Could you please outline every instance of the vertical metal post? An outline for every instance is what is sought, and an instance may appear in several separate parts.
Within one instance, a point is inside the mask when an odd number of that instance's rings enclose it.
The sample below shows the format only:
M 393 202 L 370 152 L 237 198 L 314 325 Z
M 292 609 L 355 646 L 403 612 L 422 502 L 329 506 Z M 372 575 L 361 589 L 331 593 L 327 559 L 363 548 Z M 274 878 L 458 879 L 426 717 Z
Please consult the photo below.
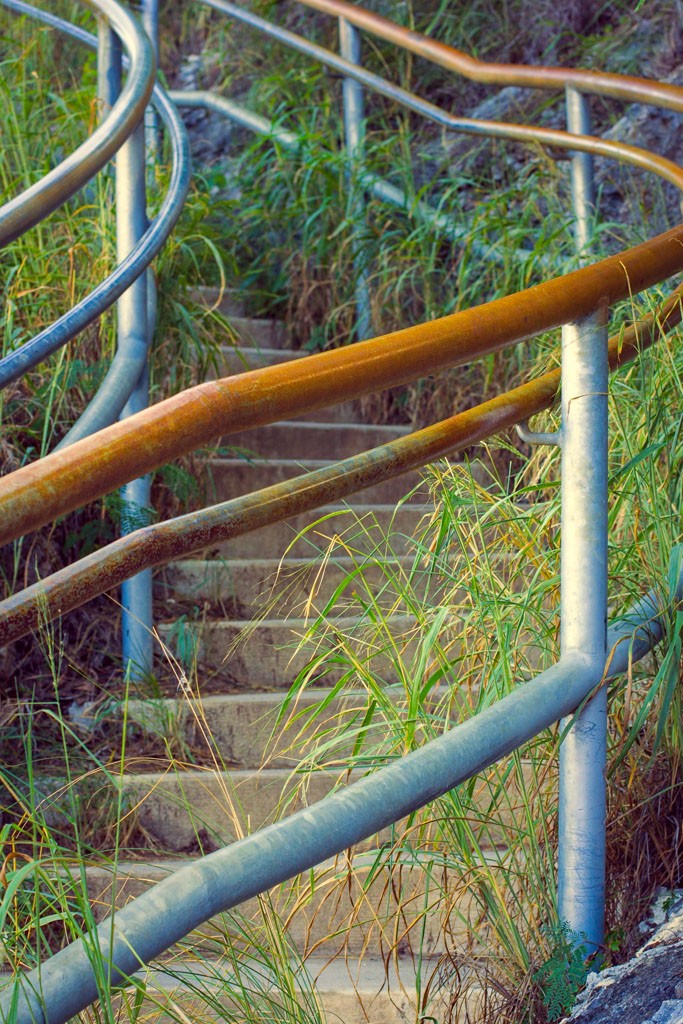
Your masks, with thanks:
M 580 256 L 584 255 L 591 242 L 595 211 L 595 195 L 593 157 L 591 153 L 577 152 L 572 154 L 571 177 L 573 206 L 575 218 L 574 229 L 576 248 Z M 581 92 L 570 86 L 566 86 L 566 104 L 567 130 L 575 134 L 591 135 L 591 118 L 588 100 Z
M 581 322 L 564 326 L 562 348 L 562 449 L 561 654 L 578 653 L 589 659 L 598 679 L 606 661 L 607 573 L 607 310 Z M 560 750 L 558 913 L 575 943 L 585 943 L 589 954 L 602 943 L 604 930 L 605 862 L 605 783 L 607 696 L 604 685 L 575 718 L 561 721 L 564 737 Z
M 158 0 L 140 0 L 140 13 L 143 26 L 152 44 L 155 58 L 158 64 L 159 56 L 158 25 L 159 15 L 159 5 Z
M 365 194 L 358 180 L 358 172 L 361 166 L 364 140 L 364 107 L 362 86 L 352 78 L 345 77 L 343 82 L 344 131 L 349 170 L 347 177 L 350 194 L 349 207 L 354 228 L 362 235 L 365 222 Z M 362 239 L 356 235 L 353 246 L 355 275 L 356 329 L 356 339 L 368 338 L 371 333 L 370 299 L 365 255 Z M 344 18 L 339 18 L 340 55 L 348 61 L 360 65 L 361 61 L 361 39 L 359 30 Z
M 156 63 L 159 64 L 159 5 L 158 0 L 139 0 L 139 8 L 141 20 L 146 33 L 151 42 Z M 161 148 L 160 127 L 157 113 L 150 103 L 145 110 L 145 127 L 147 154 L 150 165 L 158 159 Z
M 116 159 L 116 231 L 117 259 L 120 263 L 136 243 L 147 227 L 145 174 L 144 127 L 140 126 L 118 153 Z M 151 673 L 153 656 L 151 572 L 146 571 L 121 585 L 123 668 L 128 677 L 139 678 Z M 115 101 L 121 91 L 122 65 L 120 40 L 103 19 L 98 25 L 98 94 L 102 117 Z M 117 301 L 117 319 L 118 347 L 126 349 L 129 341 L 143 336 L 147 341 L 150 328 L 147 309 L 147 275 L 143 274 Z M 122 503 L 121 530 L 127 532 L 138 527 L 149 506 L 149 479 L 129 483 L 121 492 Z M 125 417 L 147 406 L 148 380 L 145 371 L 120 417 Z
M 117 261 L 122 262 L 147 228 L 146 207 L 144 126 L 140 125 L 116 156 L 116 231 Z M 141 677 L 151 672 L 153 645 L 151 572 L 147 571 L 121 585 L 124 671 L 130 676 Z M 127 348 L 129 340 L 149 337 L 147 302 L 147 275 L 143 274 L 119 299 L 117 305 L 118 348 Z M 118 39 L 103 22 L 99 29 L 98 54 L 98 95 L 104 108 L 115 102 L 121 87 L 121 47 Z M 140 526 L 149 505 L 149 478 L 129 483 L 121 492 L 122 502 L 121 528 L 124 533 Z M 148 398 L 148 378 L 145 370 L 121 415 L 121 419 L 147 406 Z
M 572 652 L 587 658 L 598 679 L 606 661 L 607 577 L 607 394 L 608 388 L 607 327 L 608 311 L 606 307 L 580 323 L 564 325 L 562 339 L 562 429 L 561 656 Z M 560 725 L 564 736 L 560 751 L 558 914 L 575 945 L 585 944 L 588 955 L 598 949 L 604 937 L 607 692 L 604 685 L 575 718 L 565 719 Z M 591 163 L 578 154 L 572 166 L 572 186 L 576 224 L 576 244 L 580 254 L 589 243 L 594 201 Z M 591 130 L 585 99 L 574 90 L 567 90 L 568 128 L 576 133 Z
M 122 85 L 122 51 L 120 39 L 112 30 L 105 19 L 101 16 L 98 20 L 97 82 L 97 89 L 100 120 L 103 120 L 120 93 Z
M 147 228 L 145 178 L 146 174 L 144 125 L 140 125 L 119 152 L 116 164 L 116 195 L 117 257 L 120 263 Z M 152 609 L 152 574 L 149 569 L 122 583 L 122 636 L 124 669 L 129 679 L 139 679 L 151 674 L 153 660 Z M 143 273 L 118 301 L 118 347 L 126 347 L 128 337 L 148 336 L 147 274 Z M 150 502 L 150 477 L 144 477 L 131 482 L 121 489 L 122 505 L 121 528 L 123 533 L 130 532 L 146 524 Z M 131 396 L 121 413 L 122 420 L 148 406 L 148 371 L 146 366 Z

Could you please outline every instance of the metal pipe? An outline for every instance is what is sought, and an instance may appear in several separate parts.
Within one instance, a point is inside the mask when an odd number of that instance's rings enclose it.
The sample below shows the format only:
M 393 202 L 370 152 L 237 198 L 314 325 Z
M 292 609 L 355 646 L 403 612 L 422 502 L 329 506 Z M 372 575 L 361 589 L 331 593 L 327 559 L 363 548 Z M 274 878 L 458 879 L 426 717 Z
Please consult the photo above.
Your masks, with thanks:
M 140 0 L 140 10 L 142 23 L 149 38 L 157 61 L 159 58 L 159 5 L 158 0 Z
M 607 397 L 608 383 L 607 308 L 590 320 L 563 328 L 562 363 L 562 478 L 561 635 L 562 653 L 581 649 L 594 664 L 605 664 L 607 600 Z M 561 723 L 565 733 L 560 749 L 558 866 L 558 915 L 576 945 L 586 944 L 587 953 L 594 953 L 602 943 L 604 930 L 606 785 L 607 690 L 604 684 L 574 720 Z M 588 259 L 595 208 L 592 153 L 573 153 L 571 171 L 575 242 L 580 261 Z M 587 98 L 573 86 L 566 87 L 567 127 L 574 133 L 591 134 L 591 120 Z
M 119 96 L 122 88 L 122 50 L 120 38 L 112 29 L 104 17 L 100 16 L 98 20 L 97 53 L 97 93 L 99 108 L 100 122 L 105 120 Z
M 592 70 L 537 66 L 510 65 L 485 62 L 443 43 L 397 24 L 358 5 L 341 0 L 299 0 L 302 5 L 326 13 L 335 18 L 345 17 L 360 29 L 474 81 L 502 86 L 511 85 L 548 90 L 562 90 L 568 83 L 586 93 L 604 95 L 630 102 L 642 102 L 683 112 L 683 93 L 679 86 L 646 79 Z M 212 6 L 217 6 L 216 0 L 202 0 Z
M 171 175 L 167 192 L 156 216 L 141 239 L 122 263 L 86 297 L 56 321 L 22 346 L 0 360 L 0 389 L 19 379 L 22 375 L 51 355 L 94 321 L 127 289 L 160 250 L 179 218 L 189 186 L 191 169 L 188 138 L 181 120 L 173 104 L 160 86 L 154 85 L 152 100 L 166 128 L 171 146 Z M 21 4 L 21 10 L 92 47 L 99 45 L 96 37 L 44 11 Z M 97 429 L 106 424 L 100 422 Z
M 371 336 L 371 312 L 367 265 L 365 254 L 366 248 L 362 238 L 365 233 L 365 197 L 360 179 L 362 171 L 364 135 L 364 106 L 362 86 L 348 75 L 343 78 L 343 110 L 344 130 L 347 161 L 347 185 L 349 189 L 349 214 L 354 233 L 352 251 L 356 279 L 355 286 L 356 316 L 355 332 L 357 340 Z M 361 39 L 359 31 L 346 19 L 340 18 L 339 23 L 339 43 L 341 56 L 352 64 L 361 65 Z
M 598 683 L 606 660 L 607 569 L 607 390 L 608 386 L 607 307 L 591 317 L 563 328 L 562 353 L 562 475 L 561 614 L 561 657 L 583 657 Z M 574 719 L 561 722 L 559 823 L 558 914 L 573 939 L 592 953 L 602 944 L 604 928 L 605 781 L 607 694 L 604 684 Z
M 151 43 L 157 67 L 159 63 L 159 5 L 158 0 L 139 0 L 139 8 L 142 25 Z M 144 116 L 147 158 L 151 166 L 158 158 L 161 151 L 161 140 L 159 120 L 154 106 L 148 105 Z M 153 174 L 153 167 L 150 166 L 150 174 Z
M 218 913 L 223 912 L 337 854 L 423 806 L 496 761 L 577 707 L 603 675 L 621 673 L 634 661 L 643 656 L 663 630 L 663 617 L 657 594 L 652 591 L 609 631 L 611 654 L 609 665 L 591 666 L 582 653 L 564 655 L 559 663 L 485 710 L 417 750 L 287 818 L 188 865 L 151 888 L 99 925 L 94 933 L 70 944 L 33 971 L 18 976 L 0 995 L 0 1017 L 15 1024 L 63 1024 L 99 996 L 97 963 L 106 963 L 109 985 L 125 983 L 139 968 Z M 679 551 L 674 551 L 671 562 L 679 566 L 678 587 L 673 599 L 680 599 L 683 583 Z
M 0 1015 L 16 1024 L 63 1024 L 99 996 L 94 962 L 107 964 L 107 981 L 113 986 L 125 982 L 144 964 L 217 913 L 222 912 L 290 878 L 357 843 L 430 802 L 522 744 L 575 707 L 596 682 L 583 657 L 573 656 L 560 662 L 508 696 L 432 742 L 309 807 L 193 863 L 147 891 L 85 937 L 66 947 L 33 971 L 19 977 L 0 996 Z
M 267 36 L 310 56 L 344 76 L 350 77 L 366 87 L 447 128 L 467 134 L 552 146 L 566 150 L 587 151 L 610 158 L 618 159 L 657 174 L 683 190 L 683 169 L 673 161 L 634 146 L 593 136 L 588 137 L 554 129 L 458 117 L 392 83 L 293 33 L 225 0 L 203 0 L 207 5 L 259 30 Z M 645 92 L 646 102 L 668 105 L 683 112 L 683 88 L 667 86 L 670 104 L 665 104 L 657 91 Z M 344 14 L 351 23 L 358 24 L 358 19 L 353 15 L 358 8 L 343 5 Z M 417 33 L 407 33 L 410 38 L 420 38 Z M 641 97 L 637 89 L 634 98 Z
M 553 405 L 560 383 L 560 370 L 554 370 L 541 377 L 456 416 L 353 458 L 220 504 L 137 530 L 0 602 L 0 646 L 13 641 L 113 587 L 145 567 L 158 566 L 290 516 L 342 498 L 376 482 L 387 479 L 475 443 Z M 682 285 L 660 309 L 610 339 L 610 369 L 615 369 L 640 354 L 660 336 L 680 322 Z
M 5 543 L 148 472 L 222 434 L 296 416 L 312 410 L 415 379 L 437 369 L 457 365 L 570 320 L 577 312 L 585 317 L 603 302 L 614 302 L 670 275 L 683 265 L 682 226 L 661 237 L 668 245 L 647 243 L 522 292 L 372 340 L 199 385 L 163 401 L 76 444 L 0 478 L 0 543 Z
M 96 423 L 102 409 L 116 397 L 124 400 L 120 417 L 124 418 L 145 409 L 148 403 L 148 381 L 147 358 L 153 327 L 148 316 L 156 307 L 148 307 L 147 285 L 148 273 L 141 273 L 117 301 L 118 365 L 109 377 L 103 399 L 90 415 L 90 423 Z M 137 245 L 147 229 L 145 127 L 141 122 L 122 146 L 116 160 L 116 235 L 117 263 L 121 263 Z M 145 678 L 151 673 L 153 660 L 152 579 L 149 570 L 124 581 L 121 588 L 123 665 L 125 678 L 135 680 Z M 116 87 L 121 83 L 122 61 L 121 49 L 106 31 L 101 31 L 98 52 L 98 86 L 104 93 L 105 102 L 111 104 L 117 99 Z M 124 535 L 147 523 L 150 487 L 149 476 L 128 483 L 121 491 L 122 506 L 120 526 Z M 120 375 L 119 367 L 138 372 L 123 391 L 111 390 Z M 77 424 L 76 436 L 89 426 L 88 419 Z M 67 444 L 75 438 L 67 436 Z
M 594 162 L 592 153 L 587 152 L 572 153 L 571 166 L 572 196 L 573 200 L 575 244 L 580 258 L 587 257 L 592 235 L 595 210 Z M 589 103 L 586 96 L 572 86 L 566 86 L 566 105 L 567 127 L 570 132 L 590 136 L 592 128 Z
M 54 450 L 63 448 L 107 425 L 116 421 L 140 375 L 147 358 L 146 339 L 135 339 L 130 337 L 128 348 L 133 350 L 125 353 L 119 348 L 100 388 L 83 413 Z M 98 20 L 97 71 L 97 92 L 101 119 L 105 117 L 120 94 L 122 82 L 123 55 L 120 39 L 103 18 Z
M 104 16 L 121 38 L 130 58 L 129 72 L 120 96 L 107 117 L 90 138 L 45 176 L 0 208 L 0 246 L 6 245 L 44 218 L 67 200 L 107 163 L 142 117 L 153 87 L 155 66 L 150 45 L 145 35 L 128 12 L 113 0 L 88 0 L 91 7 Z M 18 0 L 0 0 L 5 7 L 32 16 L 34 9 Z
M 145 129 L 141 123 L 118 153 L 116 168 L 116 202 L 117 256 L 120 263 L 144 234 L 147 227 L 146 206 L 146 178 Z M 123 584 L 121 593 L 122 611 L 122 635 L 124 671 L 127 678 L 139 680 L 151 675 L 153 659 L 152 580 L 150 571 L 146 570 Z M 125 356 L 130 346 L 134 355 L 140 346 L 140 339 L 144 338 L 144 348 L 148 350 L 154 325 L 148 322 L 147 275 L 143 272 L 118 301 L 118 348 Z M 121 493 L 122 502 L 121 531 L 127 533 L 148 522 L 148 510 L 150 502 L 150 477 L 144 476 L 126 484 Z M 146 360 L 133 391 L 121 412 L 121 420 L 142 411 L 148 406 L 148 372 Z
M 118 348 L 101 384 L 82 414 L 54 450 L 60 450 L 93 433 L 116 422 L 120 417 L 135 388 L 148 360 L 152 338 L 133 334 L 127 336 L 125 349 Z M 148 267 L 147 274 L 147 323 L 156 325 L 157 309 L 157 289 L 153 272 Z

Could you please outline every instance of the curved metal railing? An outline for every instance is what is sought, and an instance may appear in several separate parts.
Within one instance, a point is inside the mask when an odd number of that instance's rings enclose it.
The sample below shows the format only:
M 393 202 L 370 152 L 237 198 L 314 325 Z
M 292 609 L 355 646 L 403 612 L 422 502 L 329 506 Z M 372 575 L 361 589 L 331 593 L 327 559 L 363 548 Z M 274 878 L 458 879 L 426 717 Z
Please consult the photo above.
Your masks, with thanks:
M 98 37 L 22 0 L 3 0 L 5 6 L 69 35 L 85 45 L 98 48 L 100 101 L 105 113 L 102 124 L 89 139 L 40 181 L 0 208 L 0 246 L 66 201 L 116 153 L 116 209 L 117 267 L 94 290 L 43 331 L 0 359 L 0 388 L 8 385 L 64 346 L 118 300 L 118 347 L 107 372 L 92 401 L 58 446 L 65 447 L 147 404 L 147 363 L 156 320 L 156 298 L 152 274 L 144 274 L 173 229 L 182 210 L 190 180 L 189 144 L 182 122 L 165 92 L 154 81 L 155 62 L 149 39 L 127 12 L 110 0 L 92 5 L 100 18 Z M 151 575 L 145 574 L 125 583 L 122 593 L 124 663 L 132 676 L 150 672 L 152 665 L 152 614 Z M 171 174 L 166 192 L 154 221 L 148 225 L 146 213 L 144 140 L 141 120 L 150 99 L 166 130 L 170 145 Z M 149 482 L 143 478 L 127 485 L 122 494 L 124 506 L 143 508 L 149 505 Z M 120 84 L 122 66 L 129 72 L 123 88 Z M 128 53 L 122 60 L 121 43 Z
M 663 628 L 662 610 L 652 592 L 605 634 L 606 594 L 606 373 L 680 321 L 683 287 L 676 290 L 660 311 L 607 344 L 606 323 L 609 305 L 683 270 L 683 224 L 648 242 L 525 291 L 438 320 L 334 351 L 195 387 L 0 479 L 0 542 L 9 541 L 219 435 L 287 417 L 390 386 L 496 351 L 554 327 L 563 325 L 562 426 L 557 437 L 563 456 L 562 647 L 559 663 L 489 709 L 430 744 L 310 808 L 203 859 L 155 887 L 98 928 L 96 936 L 73 944 L 0 994 L 0 1011 L 13 1021 L 65 1021 L 98 996 L 89 947 L 95 942 L 115 985 L 209 917 L 299 873 L 429 802 L 574 710 L 597 688 L 581 715 L 604 727 L 606 681 L 656 642 Z M 37 606 L 51 617 L 151 565 L 356 490 L 478 440 L 553 404 L 561 377 L 555 371 L 456 417 L 333 467 L 219 506 L 138 531 L 0 604 L 0 643 L 35 627 Z M 479 82 L 569 89 L 569 110 L 579 109 L 570 133 L 453 118 L 343 59 L 316 48 L 315 55 L 346 76 L 460 130 L 552 144 L 574 152 L 600 153 L 644 167 L 683 188 L 683 169 L 658 156 L 586 135 L 580 94 L 596 93 L 683 110 L 683 90 L 673 86 L 594 72 L 486 65 L 341 0 L 300 0 Z M 600 943 L 600 839 L 595 829 L 604 808 L 600 779 L 579 778 L 585 751 L 575 731 L 568 729 L 561 801 L 560 910 L 575 931 L 587 931 L 589 943 Z M 578 164 L 575 210 L 580 225 L 587 215 L 586 168 Z M 584 828 L 593 828 L 598 848 L 585 864 L 574 858 Z M 207 0 L 209 5 L 255 25 L 253 15 L 220 0 Z M 312 54 L 312 46 L 272 26 L 268 33 Z M 595 899 L 588 902 L 579 890 L 584 883 L 595 886 Z M 92 0 L 94 7 L 111 15 L 112 0 Z M 674 552 L 679 583 L 681 551 Z
M 130 62 L 130 72 L 124 89 L 104 121 L 88 140 L 45 176 L 0 209 L 0 245 L 6 245 L 47 216 L 65 202 L 111 159 L 141 120 L 150 97 L 154 82 L 154 61 L 150 42 L 131 15 L 114 0 L 91 0 L 91 5 L 117 33 L 127 51 Z M 4 6 L 22 13 L 33 14 L 33 9 L 14 0 L 3 0 Z M 56 21 L 47 15 L 48 23 L 55 25 Z

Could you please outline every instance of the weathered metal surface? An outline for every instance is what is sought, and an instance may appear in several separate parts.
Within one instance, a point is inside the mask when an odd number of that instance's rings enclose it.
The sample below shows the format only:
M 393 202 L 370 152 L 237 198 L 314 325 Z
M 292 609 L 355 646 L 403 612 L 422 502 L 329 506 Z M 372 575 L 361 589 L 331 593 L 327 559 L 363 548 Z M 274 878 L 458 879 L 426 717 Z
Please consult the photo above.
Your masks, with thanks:
M 100 170 L 116 152 L 142 118 L 154 84 L 155 65 L 152 49 L 146 36 L 134 19 L 120 5 L 109 0 L 88 0 L 89 5 L 109 22 L 121 38 L 130 60 L 129 74 L 119 100 L 112 108 L 102 125 L 80 146 L 48 174 L 0 208 L 0 246 L 6 245 L 44 218 L 68 199 Z M 14 0 L 2 0 L 5 7 L 24 13 L 31 13 L 29 7 Z
M 0 514 L 6 521 L 5 539 L 19 535 L 221 433 L 263 423 L 391 385 L 496 350 L 559 324 L 586 318 L 615 301 L 669 276 L 683 266 L 683 226 L 633 250 L 520 294 L 420 327 L 410 328 L 345 351 L 312 357 L 293 367 L 275 367 L 196 388 L 9 477 L 0 486 Z M 564 644 L 561 663 L 445 736 L 315 806 L 206 859 L 146 894 L 100 927 L 98 940 L 115 983 L 208 917 L 299 872 L 432 800 L 578 706 L 605 674 L 604 633 L 600 632 L 597 658 L 581 632 L 575 644 Z M 26 591 L 5 621 L 25 630 L 127 577 L 140 569 L 348 493 L 469 444 L 549 406 L 556 396 L 558 371 L 451 419 L 320 472 L 133 535 Z M 479 81 L 582 90 L 683 109 L 681 89 L 599 73 L 486 65 L 339 0 L 303 0 L 308 6 L 331 13 Z M 2 997 L 3 1019 L 64 1022 L 100 993 L 87 946 L 79 941 L 12 985 Z M 576 151 L 605 153 L 650 169 L 682 187 L 683 171 L 667 161 L 635 149 L 559 132 L 450 118 L 449 125 L 464 131 L 550 143 Z M 610 343 L 610 362 L 616 365 L 654 339 L 663 319 L 668 329 L 681 318 L 681 287 L 659 315 Z M 392 85 L 376 90 L 444 123 L 449 116 Z M 593 381 L 578 387 L 577 399 L 607 394 L 604 382 Z M 19 221 L 27 227 L 36 211 L 24 195 Z M 625 643 L 612 654 L 611 670 L 628 661 Z M 650 618 L 656 595 L 650 595 L 635 613 Z M 53 183 L 68 194 L 74 179 L 57 175 Z M 579 533 L 590 530 L 590 517 L 580 508 Z M 46 188 L 38 219 L 55 199 Z M 607 643 L 616 647 L 622 635 L 610 634 Z M 92 0 L 98 10 L 110 5 L 110 0 Z M 212 7 L 227 8 L 220 0 L 210 0 Z M 355 81 L 367 81 L 358 68 Z M 336 65 L 346 75 L 349 64 Z
M 560 382 L 560 370 L 555 370 L 512 391 L 447 420 L 334 465 L 197 512 L 137 530 L 0 603 L 0 646 L 12 641 L 114 587 L 144 568 L 160 565 L 190 553 L 344 497 L 356 491 L 462 449 L 553 405 Z M 682 285 L 659 311 L 610 340 L 609 352 L 611 369 L 624 364 L 681 321 Z
M 341 787 L 323 800 L 194 862 L 152 887 L 98 926 L 94 934 L 78 938 L 32 971 L 18 974 L 0 995 L 0 1017 L 15 1024 L 63 1024 L 101 995 L 101 982 L 92 953 L 93 943 L 108 969 L 107 984 L 125 983 L 138 969 L 212 917 L 308 869 L 413 812 L 495 762 L 577 707 L 601 678 L 623 673 L 650 649 L 663 632 L 664 618 L 657 593 L 651 592 L 607 631 L 610 659 L 597 678 L 580 655 L 570 655 L 497 702 L 428 743 L 349 786 Z M 678 572 L 677 597 L 683 588 L 679 552 L 673 551 L 671 564 Z
M 520 292 L 440 319 L 347 347 L 201 385 L 183 392 L 48 457 L 0 479 L 0 544 L 19 537 L 223 434 L 273 422 L 413 380 L 431 372 L 458 365 L 570 321 L 584 318 L 597 308 L 634 294 L 683 268 L 683 224 L 657 238 L 595 264 Z

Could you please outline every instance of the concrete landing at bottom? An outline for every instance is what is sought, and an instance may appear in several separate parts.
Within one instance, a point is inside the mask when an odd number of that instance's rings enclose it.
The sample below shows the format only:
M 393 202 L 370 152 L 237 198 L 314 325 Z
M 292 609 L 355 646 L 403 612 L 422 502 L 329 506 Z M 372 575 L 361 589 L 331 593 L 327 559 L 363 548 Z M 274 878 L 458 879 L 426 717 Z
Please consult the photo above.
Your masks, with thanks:
M 454 1023 L 465 1018 L 465 1006 L 458 1012 L 451 1004 L 450 970 L 437 959 L 422 960 L 421 966 L 402 958 L 386 966 L 382 961 L 368 958 L 324 960 L 311 957 L 306 960 L 307 982 L 286 989 L 267 983 L 268 967 L 252 968 L 251 984 L 247 972 L 242 976 L 249 987 L 238 998 L 233 971 L 229 963 L 195 959 L 188 955 L 182 955 L 170 965 L 140 973 L 138 977 L 145 987 L 144 1007 L 138 1020 L 154 1024 L 191 1021 L 195 1024 L 209 1024 L 218 1021 L 239 1021 L 244 1023 L 265 1019 L 259 1013 L 258 1004 L 262 999 L 264 1012 L 269 1006 L 267 1019 L 283 1024 L 409 1024 L 424 1017 Z M 473 988 L 467 1001 L 470 1014 L 480 997 L 479 990 Z M 245 998 L 253 1012 L 253 1017 L 239 1006 Z

